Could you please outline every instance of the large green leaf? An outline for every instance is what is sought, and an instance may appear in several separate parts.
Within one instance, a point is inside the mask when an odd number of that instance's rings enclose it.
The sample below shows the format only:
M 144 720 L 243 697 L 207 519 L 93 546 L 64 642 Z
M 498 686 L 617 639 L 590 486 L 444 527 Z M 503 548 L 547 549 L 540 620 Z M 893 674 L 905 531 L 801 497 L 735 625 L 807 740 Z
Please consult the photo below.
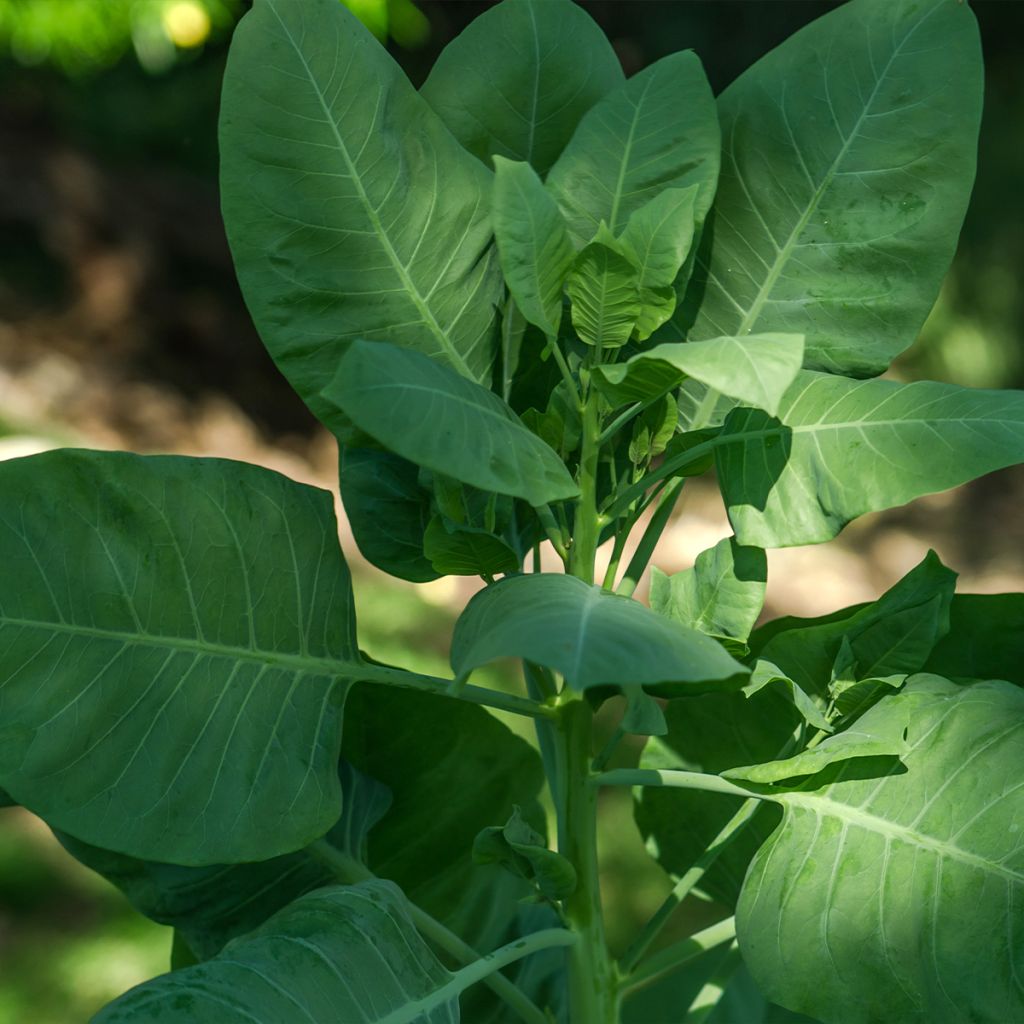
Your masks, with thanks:
M 820 620 L 782 619 L 759 630 L 751 637 L 751 645 L 758 654 L 781 668 L 808 694 L 827 695 L 832 670 L 844 642 L 849 643 L 859 678 L 918 672 L 924 667 L 932 649 L 949 628 L 949 615 L 957 575 L 944 566 L 933 552 L 929 552 L 922 562 L 873 603 L 845 610 Z
M 601 97 L 624 81 L 616 53 L 591 17 L 570 0 L 506 0 L 481 14 L 442 52 L 420 92 L 460 142 L 487 164 L 493 153 L 529 163 L 543 176 L 567 143 L 582 116 Z
M 799 31 L 738 78 L 718 100 L 723 139 L 722 171 L 713 219 L 684 304 L 676 319 L 678 331 L 694 338 L 772 330 L 806 335 L 808 367 L 861 376 L 875 375 L 913 341 L 933 303 L 952 256 L 974 178 L 982 83 L 978 28 L 968 5 L 954 0 L 854 0 Z
M 331 496 L 257 467 L 228 461 L 65 450 L 0 464 L 0 549 L 5 570 L 0 580 L 0 782 L 23 805 L 77 838 L 137 856 L 190 864 L 263 859 L 302 847 L 331 828 L 341 810 L 336 770 L 343 704 L 350 678 L 361 674 L 349 575 L 338 546 Z
M 597 385 L 613 404 L 643 401 L 671 390 L 690 377 L 748 405 L 776 414 L 785 393 L 799 373 L 804 350 L 803 339 L 798 335 L 765 334 L 739 338 L 725 337 L 690 343 L 665 343 L 640 353 L 621 363 L 596 367 L 594 373 Z
M 584 116 L 567 147 L 550 172 L 547 184 L 558 200 L 577 245 L 589 243 L 603 220 L 616 235 L 625 228 L 632 215 L 666 188 L 700 187 L 694 210 L 699 223 L 703 221 L 714 196 L 720 157 L 720 138 L 714 100 L 698 58 L 689 50 L 662 58 L 604 97 Z
M 322 888 L 291 903 L 254 932 L 232 941 L 216 959 L 157 978 L 131 990 L 93 1017 L 94 1024 L 137 1024 L 142 1020 L 159 1024 L 336 1024 L 340 1021 L 397 1024 L 455 1024 L 459 1021 L 457 977 L 443 967 L 417 932 L 408 915 L 401 892 L 389 882 L 372 881 L 353 886 Z
M 561 319 L 563 286 L 574 258 L 574 253 L 564 222 L 553 198 L 529 164 L 512 162 L 495 156 L 495 174 L 493 215 L 495 235 L 505 280 L 519 310 L 528 321 L 539 327 L 550 337 L 557 336 Z
M 430 491 L 420 485 L 418 467 L 390 452 L 377 449 L 340 446 L 339 487 L 346 515 L 360 553 L 371 563 L 391 575 L 413 582 L 425 582 L 438 578 L 439 574 L 424 553 L 424 536 L 431 517 Z
M 737 766 L 776 759 L 802 719 L 789 700 L 775 689 L 764 689 L 746 698 L 742 693 L 706 694 L 671 701 L 665 709 L 668 734 L 649 740 L 639 766 L 652 769 L 685 769 L 716 773 Z M 634 811 L 637 824 L 659 864 L 674 877 L 682 876 L 704 852 L 741 805 L 743 800 L 702 791 L 664 788 L 639 788 Z M 772 806 L 761 807 L 747 827 L 724 849 L 700 883 L 700 889 L 725 905 L 734 906 L 749 862 L 778 820 L 778 811 Z
M 630 256 L 602 225 L 596 239 L 585 247 L 575 259 L 567 281 L 567 290 L 571 303 L 571 319 L 578 335 L 586 344 L 605 350 L 621 347 L 628 341 L 641 314 L 640 271 Z
M 459 145 L 384 49 L 338 0 L 259 0 L 235 31 L 225 76 L 220 129 L 222 204 L 227 231 L 243 293 L 263 340 L 290 382 L 318 416 L 327 421 L 333 412 L 320 395 L 335 373 L 345 338 L 383 338 L 437 358 L 473 380 L 489 379 L 497 337 L 496 311 L 504 292 L 489 224 L 491 174 Z
M 960 687 L 934 676 L 918 676 L 898 696 L 885 699 L 862 718 L 863 723 L 895 713 L 900 704 L 914 700 L 904 764 L 879 778 L 860 770 L 856 759 L 810 779 L 802 789 L 776 797 L 785 809 L 783 822 L 752 863 L 736 916 L 740 945 L 753 977 L 769 999 L 832 1024 L 869 1024 L 894 1020 L 906 1024 L 997 1024 L 1024 1019 L 1024 897 L 1024 849 L 1020 842 L 1020 767 L 1024 753 L 1024 692 L 1002 681 Z
M 670 577 L 653 567 L 649 600 L 653 610 L 681 624 L 718 638 L 742 644 L 746 641 L 763 607 L 767 577 L 766 557 L 762 549 L 741 547 L 733 538 L 727 538 L 699 555 L 693 567 Z
M 955 678 L 960 677 L 990 679 L 1003 679 L 1024 686 L 1024 594 L 1006 594 L 990 595 L 960 594 L 953 597 L 949 617 L 949 632 L 936 644 L 923 670 Z
M 479 666 L 500 658 L 513 657 L 526 659 L 558 671 L 570 686 L 579 690 L 602 685 L 706 684 L 721 686 L 741 683 L 746 670 L 712 640 L 697 631 L 673 624 L 638 602 L 608 592 L 565 574 L 535 574 L 507 578 L 475 595 L 457 621 L 452 641 L 451 660 L 455 673 L 462 679 Z
M 930 382 L 902 384 L 887 380 L 857 381 L 803 370 L 782 400 L 777 419 L 754 409 L 736 409 L 729 416 L 716 446 L 719 478 L 735 534 L 742 545 L 781 547 L 825 541 L 835 536 L 847 522 L 865 513 L 901 505 L 923 495 L 947 489 L 994 470 L 1024 461 L 1024 392 L 975 390 Z
M 486 491 L 520 497 L 536 506 L 575 496 L 579 491 L 558 455 L 524 426 L 509 406 L 493 393 L 422 354 L 383 342 L 353 341 L 338 365 L 337 372 L 324 395 L 335 410 L 339 409 L 360 428 L 403 459 Z

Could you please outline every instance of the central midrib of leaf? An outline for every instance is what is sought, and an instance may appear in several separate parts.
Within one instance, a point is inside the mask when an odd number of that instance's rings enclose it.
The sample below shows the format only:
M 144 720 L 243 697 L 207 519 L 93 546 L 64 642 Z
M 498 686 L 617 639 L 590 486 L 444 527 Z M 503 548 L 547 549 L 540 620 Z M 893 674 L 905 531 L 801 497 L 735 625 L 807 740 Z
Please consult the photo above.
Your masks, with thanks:
M 893 63 L 900 54 L 905 44 L 935 10 L 939 10 L 939 5 L 934 5 L 906 34 L 893 51 L 884 68 L 878 75 L 875 85 L 865 103 L 855 125 L 845 140 L 783 246 L 779 249 L 767 276 L 736 331 L 739 336 L 750 332 L 800 237 L 832 183 L 841 164 L 859 132 L 875 98 Z M 765 224 L 765 230 L 769 239 L 775 244 L 772 236 Z M 765 223 L 758 211 L 758 219 Z M 711 269 L 705 265 L 704 270 Z
M 420 293 L 394 248 L 373 205 L 365 191 L 360 177 L 332 113 L 301 50 L 278 13 L 274 2 L 270 2 L 269 6 L 301 63 L 334 137 L 339 151 L 345 163 L 362 205 L 391 263 L 428 327 L 458 372 L 469 379 L 476 379 L 436 319 L 426 300 Z
M 34 629 L 85 637 L 118 641 L 126 645 L 147 646 L 276 666 L 299 672 L 313 672 L 323 675 L 349 677 L 357 668 L 361 679 L 372 668 L 356 656 L 347 661 L 270 651 L 259 648 L 220 644 L 205 640 L 139 632 L 132 632 L 87 626 L 72 623 L 12 618 L 0 615 L 0 626 Z
M 631 155 L 631 151 L 634 144 L 635 130 L 640 117 L 640 111 L 653 81 L 652 75 L 645 84 L 641 94 L 636 103 L 621 161 L 615 191 L 612 198 L 612 206 L 609 217 L 609 227 L 614 233 L 616 226 L 619 205 L 621 201 L 627 166 Z
M 830 816 L 861 829 L 892 838 L 911 846 L 928 849 L 939 855 L 1002 877 L 1015 884 L 1024 884 L 1024 873 L 1012 870 L 995 861 L 990 861 L 955 844 L 922 833 L 910 827 L 889 821 L 862 808 L 838 802 L 826 797 L 811 794 L 789 793 L 776 798 L 783 806 L 802 808 L 810 811 L 819 817 Z

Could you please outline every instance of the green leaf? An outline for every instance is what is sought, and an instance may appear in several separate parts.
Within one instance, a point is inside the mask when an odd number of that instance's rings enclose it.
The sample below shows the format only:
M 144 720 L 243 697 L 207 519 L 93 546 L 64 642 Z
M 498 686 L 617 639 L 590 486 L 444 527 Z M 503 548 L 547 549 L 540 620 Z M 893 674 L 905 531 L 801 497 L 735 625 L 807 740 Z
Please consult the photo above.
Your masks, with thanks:
M 676 293 L 673 286 L 690 252 L 696 226 L 696 206 L 700 190 L 696 184 L 684 189 L 669 188 L 635 211 L 629 219 L 620 240 L 640 270 L 640 296 L 642 311 L 635 330 L 636 337 L 643 341 L 671 317 L 676 305 Z
M 419 467 L 389 452 L 375 449 L 340 446 L 339 487 L 346 515 L 360 553 L 372 564 L 393 576 L 413 582 L 426 582 L 438 578 L 438 573 L 424 553 L 424 537 L 431 515 L 430 492 L 419 485 Z
M 726 986 L 715 1008 L 706 1019 L 706 1024 L 788 1024 L 817 1024 L 812 1019 L 804 1015 L 791 1012 L 766 1001 L 742 963 Z
M 653 567 L 649 601 L 652 609 L 674 621 L 740 647 L 744 645 L 762 609 L 766 590 L 767 568 L 765 553 L 762 549 L 739 546 L 734 538 L 727 538 L 698 555 L 694 566 L 670 577 Z
M 641 686 L 629 685 L 622 688 L 626 699 L 626 707 L 621 724 L 624 730 L 632 735 L 655 736 L 664 735 L 668 730 L 666 719 L 659 703 L 643 690 Z
M 803 356 L 803 338 L 797 335 L 765 334 L 740 338 L 724 337 L 701 342 L 663 344 L 631 357 L 627 362 L 596 367 L 594 373 L 597 385 L 613 404 L 643 401 L 674 388 L 687 378 L 692 378 L 748 405 L 776 414 L 785 393 L 796 378 Z
M 334 375 L 347 338 L 382 338 L 439 359 L 469 379 L 489 381 L 497 339 L 496 311 L 504 292 L 489 223 L 491 174 L 461 148 L 428 104 L 418 95 L 386 51 L 338 0 L 259 0 L 235 30 L 225 75 L 220 124 L 222 205 L 226 227 L 242 289 L 260 335 L 290 383 L 323 421 L 329 425 L 336 412 L 321 396 Z
M 678 333 L 695 339 L 771 331 L 805 334 L 807 367 L 858 376 L 880 374 L 895 356 L 913 342 L 934 301 L 953 254 L 974 177 L 982 87 L 982 65 L 976 23 L 968 5 L 949 0 L 892 3 L 887 0 L 854 0 L 805 27 L 745 72 L 722 94 L 718 106 L 723 138 L 722 168 L 712 231 L 707 232 L 686 299 L 674 322 Z
M 958 594 L 951 599 L 949 632 L 937 643 L 924 667 L 924 671 L 935 672 L 954 678 L 1002 679 L 1024 686 L 1024 594 L 981 595 L 971 594 Z
M 295 899 L 334 880 L 329 869 L 305 850 L 261 862 L 190 867 L 134 858 L 82 842 L 58 831 L 56 837 L 71 855 L 118 887 L 138 911 L 157 922 L 176 928 L 175 937 L 186 945 L 193 958 L 202 961 L 217 955 L 229 940 L 251 931 Z M 387 789 L 343 762 L 339 774 L 344 795 L 342 816 L 324 838 L 334 849 L 356 860 L 363 860 L 367 834 L 388 810 L 392 799 Z M 353 728 L 365 727 L 363 722 L 352 722 Z
M 793 705 L 805 721 L 813 727 L 829 733 L 833 731 L 833 727 L 814 701 L 807 693 L 775 665 L 760 658 L 755 664 L 748 683 L 742 688 L 742 692 L 749 697 L 769 686 L 777 687 Z
M 91 843 L 137 856 L 187 864 L 263 859 L 300 848 L 330 829 L 342 809 L 336 770 L 343 706 L 350 679 L 361 674 L 349 575 L 338 546 L 331 496 L 254 466 L 220 460 L 64 450 L 0 463 L 0 688 L 5 712 L 0 734 L 0 785 L 49 824 Z
M 632 215 L 667 189 L 697 185 L 699 189 L 695 204 L 696 221 L 702 222 L 714 196 L 720 157 L 720 137 L 714 100 L 699 60 L 692 52 L 680 52 L 661 58 L 602 99 L 584 116 L 564 152 L 550 172 L 547 183 L 559 203 L 577 245 L 582 246 L 592 238 L 603 220 L 616 235 L 626 227 Z
M 721 686 L 739 683 L 747 671 L 712 640 L 695 631 L 670 623 L 638 602 L 608 592 L 565 574 L 534 574 L 507 578 L 474 596 L 456 623 L 450 657 L 457 677 L 466 678 L 472 670 L 502 657 L 523 658 L 559 672 L 570 686 L 578 690 L 604 685 L 705 684 Z
M 443 517 L 435 516 L 431 521 L 424 536 L 424 553 L 435 570 L 442 575 L 460 575 L 465 576 L 494 575 L 517 571 L 521 568 L 519 556 L 504 540 L 481 528 L 446 523 Z
M 456 976 L 443 967 L 417 932 L 407 912 L 401 891 L 388 882 L 372 881 L 353 886 L 324 888 L 298 899 L 253 932 L 231 942 L 221 956 L 205 963 L 163 976 L 132 989 L 94 1017 L 95 1024 L 135 1024 L 141 1020 L 167 1024 L 276 1024 L 301 1020 L 310 1024 L 335 1024 L 340 1020 L 371 1022 L 447 1024 L 458 1020 Z
M 1024 461 L 1024 392 L 975 390 L 930 382 L 902 384 L 887 380 L 857 381 L 803 371 L 783 398 L 777 418 L 752 409 L 735 409 L 728 417 L 716 450 L 719 478 L 733 528 L 741 543 L 765 547 L 783 547 L 830 540 L 851 520 L 863 514 L 902 505 L 920 496 L 947 489 L 992 471 Z
M 574 251 L 556 202 L 528 163 L 515 163 L 496 155 L 494 159 L 496 173 L 493 195 L 493 215 L 495 235 L 505 280 L 518 308 L 526 319 L 540 328 L 550 337 L 557 336 L 561 319 L 563 286 L 574 259 Z
M 557 159 L 585 112 L 604 95 L 624 81 L 618 58 L 604 34 L 585 11 L 567 0 L 507 0 L 486 10 L 443 50 L 420 92 L 464 147 L 488 164 L 493 154 L 528 162 L 543 176 Z
M 887 691 L 898 690 L 907 679 L 906 673 L 879 677 L 860 678 L 859 669 L 850 639 L 844 635 L 836 658 L 828 688 L 828 696 L 834 707 L 834 713 L 841 718 L 852 720 L 883 697 Z M 898 626 L 896 621 L 909 618 L 908 613 L 903 611 L 884 621 L 886 627 Z M 941 602 L 941 595 L 935 595 L 926 607 L 938 612 Z M 926 614 L 915 618 L 923 627 L 929 621 Z M 900 640 L 904 642 L 919 631 L 915 631 L 901 635 Z
M 577 883 L 576 870 L 564 856 L 548 848 L 544 837 L 523 818 L 519 807 L 515 807 L 511 816 L 504 826 L 489 826 L 476 837 L 473 847 L 473 859 L 480 864 L 496 863 L 503 866 L 534 884 L 543 898 L 552 902 L 565 899 L 575 891 Z
M 600 349 L 619 348 L 627 342 L 641 313 L 638 268 L 604 229 L 596 240 L 587 245 L 576 257 L 567 281 L 567 289 L 571 304 L 572 323 L 582 341 Z
M 875 602 L 834 613 L 820 620 L 782 619 L 755 632 L 751 638 L 751 647 L 760 656 L 777 665 L 807 693 L 822 696 L 827 694 L 834 664 L 844 641 L 848 641 L 860 675 L 864 678 L 913 673 L 922 669 L 933 647 L 949 628 L 949 611 L 957 575 L 944 566 L 933 552 L 929 552 L 923 561 Z
M 932 676 L 918 676 L 899 697 L 887 698 L 864 716 L 862 723 L 884 719 L 912 695 L 916 700 L 903 767 L 879 778 L 858 769 L 862 762 L 853 759 L 809 781 L 803 790 L 777 795 L 784 808 L 784 821 L 753 862 L 736 915 L 740 946 L 749 969 L 768 999 L 833 1024 L 864 1024 L 881 1020 L 917 1024 L 1013 1021 L 1024 1017 L 1024 995 L 1018 982 L 1024 963 L 1021 941 L 1024 874 L 1024 850 L 1017 835 L 1020 817 L 1019 778 L 1024 749 L 1024 692 L 1004 682 L 986 682 L 963 688 Z
M 350 344 L 325 392 L 326 399 L 381 444 L 408 461 L 486 491 L 517 496 L 536 506 L 576 496 L 578 489 L 554 450 L 530 433 L 507 404 L 485 388 L 463 378 L 425 355 L 382 342 L 355 341 Z
M 671 700 L 665 708 L 668 734 L 647 741 L 639 766 L 654 769 L 686 769 L 717 774 L 731 767 L 773 760 L 803 721 L 790 700 L 772 686 L 746 698 L 742 693 L 711 693 Z M 671 876 L 677 879 L 693 865 L 743 803 L 741 799 L 701 791 L 652 787 L 637 789 L 634 815 L 650 852 Z M 722 852 L 700 883 L 699 889 L 726 906 L 735 906 L 748 864 L 779 819 L 777 808 L 769 804 L 758 810 L 750 823 Z

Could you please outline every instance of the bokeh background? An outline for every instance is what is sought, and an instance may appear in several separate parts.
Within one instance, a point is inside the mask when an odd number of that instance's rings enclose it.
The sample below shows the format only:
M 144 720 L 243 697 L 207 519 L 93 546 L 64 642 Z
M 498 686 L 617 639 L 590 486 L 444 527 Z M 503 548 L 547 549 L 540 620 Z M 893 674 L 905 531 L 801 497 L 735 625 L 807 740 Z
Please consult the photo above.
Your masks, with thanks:
M 0 0 L 0 459 L 67 445 L 224 456 L 256 462 L 325 488 L 335 486 L 335 446 L 288 388 L 259 344 L 235 283 L 218 211 L 216 129 L 220 83 L 230 34 L 246 5 L 242 0 Z M 1024 1 L 974 0 L 988 66 L 978 181 L 952 272 L 919 341 L 890 372 L 903 380 L 925 377 L 984 387 L 1024 387 Z M 127 988 L 166 969 L 171 933 L 137 916 L 115 890 L 71 861 L 40 822 L 21 810 L 0 810 L 0 1024 L 75 1024 Z M 962 576 L 962 590 L 1024 590 L 1024 471 L 992 474 L 970 486 L 856 523 L 831 545 L 773 553 L 770 560 L 769 613 L 816 614 L 878 595 L 933 547 Z M 628 74 L 672 50 L 695 49 L 717 93 L 751 62 L 834 4 L 820 0 L 583 0 L 614 44 Z M 354 567 L 362 644 L 376 656 L 444 673 L 451 624 L 474 584 L 450 579 L 416 587 L 390 580 L 361 562 L 343 525 L 343 542 Z M 346 0 L 419 85 L 442 46 L 490 4 L 479 0 Z M 645 858 L 630 820 L 627 793 L 610 798 L 604 853 L 613 941 L 621 944 L 665 891 L 668 881 Z M 669 572 L 680 569 L 729 531 L 715 491 L 692 487 L 656 561 Z

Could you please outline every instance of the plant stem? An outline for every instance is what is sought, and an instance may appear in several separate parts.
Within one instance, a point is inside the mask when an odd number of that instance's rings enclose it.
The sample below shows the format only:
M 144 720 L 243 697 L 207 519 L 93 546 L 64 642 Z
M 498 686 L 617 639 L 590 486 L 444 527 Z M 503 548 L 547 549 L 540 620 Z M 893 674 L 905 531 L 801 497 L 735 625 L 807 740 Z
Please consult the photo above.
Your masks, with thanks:
M 553 709 L 529 699 L 484 687 L 464 685 L 453 690 L 452 685 L 455 681 L 411 672 L 398 668 L 368 663 L 360 667 L 358 680 L 457 698 L 465 701 L 532 718 L 551 718 L 556 714 Z
M 569 993 L 570 1019 L 581 1024 L 616 1024 L 618 1017 L 618 978 L 607 948 L 601 906 L 596 837 L 598 789 L 589 785 L 593 712 L 585 700 L 575 697 L 561 706 L 558 790 L 554 795 L 559 808 L 559 850 L 573 865 L 577 874 L 577 888 L 564 902 L 565 919 L 579 940 L 569 953 Z
M 601 772 L 605 767 L 617 748 L 619 744 L 626 734 L 624 726 L 620 723 L 610 737 L 601 751 L 593 760 L 591 767 L 592 772 Z
M 582 444 L 579 471 L 580 494 L 575 521 L 575 534 L 571 550 L 570 567 L 571 573 L 590 584 L 594 583 L 594 566 L 600 530 L 597 513 L 596 493 L 600 448 L 599 438 L 600 430 L 598 411 L 599 393 L 591 387 L 584 404 L 582 415 Z
M 668 523 L 685 483 L 685 478 L 679 478 L 666 486 L 655 512 L 645 530 L 639 545 L 630 562 L 616 592 L 625 596 L 631 596 L 646 568 Z
M 722 443 L 717 437 L 701 443 L 662 462 L 660 466 L 617 495 L 609 507 L 605 510 L 605 514 L 609 519 L 617 517 L 650 487 L 659 481 L 676 475 L 689 466 L 703 459 Z
M 415 904 L 407 901 L 405 906 L 418 931 L 462 965 L 470 965 L 484 958 L 461 938 Z M 324 838 L 307 846 L 307 852 L 325 865 L 341 884 L 357 884 L 377 877 L 360 861 L 335 848 Z M 499 972 L 482 979 L 527 1024 L 548 1024 L 546 1015 L 512 982 Z
M 563 379 L 566 384 L 571 396 L 575 399 L 578 407 L 582 405 L 579 390 L 573 377 L 570 369 L 559 346 L 557 338 L 549 338 L 549 346 Z
M 734 939 L 736 934 L 736 923 L 734 917 L 730 917 L 695 934 L 670 945 L 659 951 L 642 963 L 624 984 L 624 993 L 630 993 L 650 984 L 690 962 L 709 950 Z
M 569 557 L 563 534 L 549 506 L 536 506 L 534 510 L 544 530 L 550 543 L 565 564 Z
M 637 769 L 617 769 L 592 776 L 591 781 L 595 788 L 604 785 L 662 787 L 672 787 L 708 791 L 749 798 L 775 800 L 774 795 L 754 793 L 719 776 L 689 771 L 644 769 Z
M 758 800 L 752 798 L 747 800 L 723 828 L 690 869 L 678 880 L 673 889 L 619 961 L 620 972 L 630 974 L 666 923 L 677 906 L 685 899 L 730 842 L 737 837 L 753 817 L 760 805 Z
M 451 980 L 422 999 L 409 1002 L 397 1010 L 379 1019 L 379 1024 L 398 1024 L 419 1018 L 418 1010 L 425 1018 L 428 1012 L 447 999 L 453 999 L 478 981 L 486 981 L 502 968 L 540 950 L 556 947 L 574 946 L 576 939 L 572 932 L 561 928 L 553 928 L 535 932 L 515 940 L 453 972 Z M 546 1023 L 547 1017 L 534 1006 L 539 1016 L 529 1017 L 531 1024 Z

